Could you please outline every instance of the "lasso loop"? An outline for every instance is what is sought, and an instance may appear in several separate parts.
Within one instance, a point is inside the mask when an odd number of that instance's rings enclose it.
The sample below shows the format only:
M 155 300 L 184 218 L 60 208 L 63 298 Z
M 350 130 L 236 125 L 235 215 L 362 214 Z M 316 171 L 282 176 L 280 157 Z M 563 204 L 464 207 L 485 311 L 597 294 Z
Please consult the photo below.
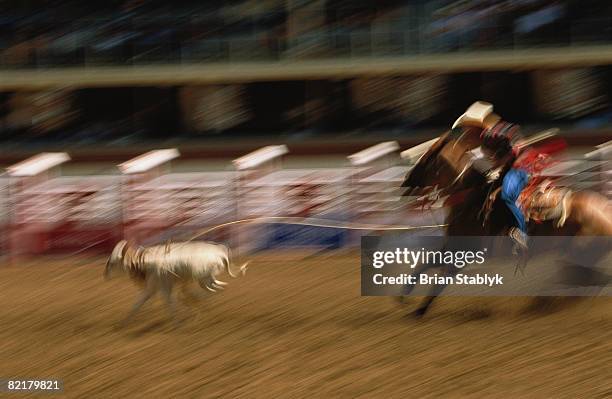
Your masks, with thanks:
M 199 232 L 185 242 L 190 242 L 211 232 L 228 226 L 240 224 L 275 223 L 327 228 L 331 228 L 353 230 L 372 230 L 395 231 L 408 230 L 425 229 L 446 227 L 448 224 L 440 224 L 413 226 L 405 225 L 389 225 L 367 224 L 361 224 L 349 222 L 336 221 L 332 221 L 324 219 L 309 219 L 298 217 L 263 217 L 243 219 L 224 223 L 206 229 Z

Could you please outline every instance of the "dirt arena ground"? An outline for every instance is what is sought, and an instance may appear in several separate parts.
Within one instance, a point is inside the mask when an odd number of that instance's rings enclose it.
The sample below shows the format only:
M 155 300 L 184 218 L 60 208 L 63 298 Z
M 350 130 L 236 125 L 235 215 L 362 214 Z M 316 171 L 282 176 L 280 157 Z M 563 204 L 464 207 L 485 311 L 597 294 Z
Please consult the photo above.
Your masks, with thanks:
M 41 260 L 0 267 L 0 377 L 56 377 L 65 380 L 65 393 L 59 396 L 74 398 L 177 397 L 199 398 L 218 397 L 245 398 L 262 397 L 361 398 L 460 397 L 599 398 L 612 397 L 612 297 L 542 303 L 530 298 L 442 298 L 422 321 L 406 317 L 417 302 L 416 298 L 402 307 L 391 298 L 360 297 L 359 254 L 327 254 L 305 260 L 269 255 L 256 257 L 246 276 L 238 280 L 224 279 L 230 283 L 225 293 L 211 294 L 192 287 L 202 297 L 179 307 L 180 326 L 167 323 L 167 312 L 160 297 L 147 304 L 128 327 L 116 330 L 116 322 L 124 317 L 138 294 L 138 288 L 121 275 L 108 282 L 102 279 L 103 259 L 85 261 L 77 259 Z M 41 397 L 37 395 L 19 394 L 14 397 Z

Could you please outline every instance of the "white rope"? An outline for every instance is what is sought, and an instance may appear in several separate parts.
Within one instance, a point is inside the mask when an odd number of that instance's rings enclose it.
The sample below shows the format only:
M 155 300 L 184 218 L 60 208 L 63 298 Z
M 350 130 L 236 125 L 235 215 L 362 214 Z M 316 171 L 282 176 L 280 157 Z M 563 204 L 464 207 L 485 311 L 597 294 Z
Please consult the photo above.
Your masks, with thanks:
M 228 226 L 240 224 L 275 223 L 327 228 L 331 228 L 353 230 L 376 230 L 393 231 L 410 230 L 434 228 L 438 228 L 448 226 L 445 224 L 439 224 L 415 226 L 405 225 L 387 225 L 365 224 L 359 224 L 350 222 L 334 221 L 323 219 L 311 219 L 296 217 L 260 217 L 258 218 L 252 218 L 244 219 L 228 222 L 214 226 L 199 232 L 186 241 L 189 242 L 213 231 Z

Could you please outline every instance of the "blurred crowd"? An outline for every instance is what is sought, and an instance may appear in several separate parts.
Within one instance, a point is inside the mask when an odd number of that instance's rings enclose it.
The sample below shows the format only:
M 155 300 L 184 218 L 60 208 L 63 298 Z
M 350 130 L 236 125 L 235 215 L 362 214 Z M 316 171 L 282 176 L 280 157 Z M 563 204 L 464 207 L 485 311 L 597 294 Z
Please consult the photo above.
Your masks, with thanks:
M 194 62 L 354 56 L 372 56 L 575 44 L 612 43 L 612 3 L 604 0 L 395 0 L 214 0 L 206 1 L 114 0 L 101 3 L 70 0 L 0 0 L 0 68 Z M 195 86 L 78 88 L 58 87 L 43 90 L 0 92 L 0 139 L 5 143 L 29 141 L 84 143 L 111 142 L 122 144 L 145 139 L 177 139 L 224 134 L 309 136 L 315 134 L 359 134 L 363 131 L 402 134 L 408 129 L 442 129 L 476 99 L 492 102 L 509 120 L 524 124 L 567 123 L 577 127 L 597 128 L 612 125 L 612 109 L 608 95 L 612 87 L 612 68 L 604 66 L 553 71 L 489 72 L 368 77 L 322 80 L 304 80 Z
M 322 137 L 347 138 L 373 134 L 392 138 L 410 134 L 442 131 L 475 100 L 490 101 L 506 120 L 539 129 L 554 126 L 572 129 L 596 129 L 612 127 L 612 103 L 608 94 L 612 89 L 612 67 L 600 67 L 516 72 L 483 72 L 375 77 L 323 80 L 306 80 L 158 87 L 61 88 L 0 93 L 0 140 L 5 145 L 24 143 L 87 145 L 102 143 L 114 145 L 134 144 L 144 140 L 188 140 L 205 138 L 274 137 L 289 140 Z
M 130 0 L 98 2 L 81 2 L 73 0 L 1 0 L 0 5 L 0 61 L 5 66 L 30 66 L 145 63 L 154 62 L 185 62 L 349 55 L 394 55 L 479 48 L 513 47 L 540 44 L 568 44 L 574 41 L 612 41 L 612 4 L 604 0 L 567 1 L 551 0 L 416 0 L 351 1 L 345 0 L 257 0 L 209 1 L 179 0 L 171 2 L 155 0 Z

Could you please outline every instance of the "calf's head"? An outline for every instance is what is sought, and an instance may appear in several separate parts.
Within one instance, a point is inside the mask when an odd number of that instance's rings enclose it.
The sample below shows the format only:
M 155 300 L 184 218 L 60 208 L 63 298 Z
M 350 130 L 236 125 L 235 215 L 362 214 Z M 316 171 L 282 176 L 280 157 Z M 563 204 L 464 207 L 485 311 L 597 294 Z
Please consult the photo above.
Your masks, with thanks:
M 124 258 L 128 248 L 128 244 L 126 240 L 122 240 L 116 244 L 107 262 L 105 267 L 104 276 L 107 280 L 110 279 L 112 270 L 118 267 L 122 267 L 124 262 Z

